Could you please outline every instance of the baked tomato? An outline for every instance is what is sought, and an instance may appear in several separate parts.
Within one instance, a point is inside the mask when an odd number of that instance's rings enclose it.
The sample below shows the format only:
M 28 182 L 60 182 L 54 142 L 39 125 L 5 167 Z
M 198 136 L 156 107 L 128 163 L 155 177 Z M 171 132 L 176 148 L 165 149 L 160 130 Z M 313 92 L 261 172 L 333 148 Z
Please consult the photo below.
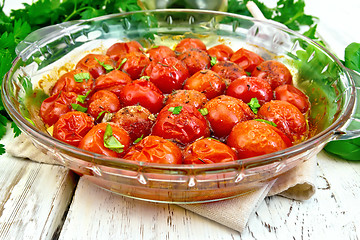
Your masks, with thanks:
M 233 127 L 239 122 L 249 120 L 254 118 L 255 116 L 248 105 L 239 99 L 229 96 L 222 95 L 211 100 L 205 104 L 204 108 L 207 109 L 208 114 L 205 115 L 210 124 L 212 130 L 215 136 L 222 138 L 226 137 L 230 132 Z
M 215 72 L 230 84 L 232 82 L 239 78 L 246 76 L 247 76 L 246 72 L 238 65 L 232 62 L 228 61 L 222 61 L 217 63 L 210 69 Z
M 236 124 L 230 133 L 227 139 L 227 145 L 237 151 L 237 156 L 239 159 L 243 159 L 263 155 L 282 150 L 291 146 L 292 144 L 285 134 L 275 127 L 267 123 L 254 120 L 249 120 L 251 121 L 246 121 Z
M 208 55 L 213 58 L 217 58 L 216 59 L 218 62 L 223 61 L 229 61 L 234 52 L 230 47 L 224 44 L 219 44 L 207 50 Z
M 137 105 L 138 104 L 148 109 L 150 112 L 155 113 L 159 112 L 163 106 L 163 101 L 164 97 L 161 91 L 151 82 L 147 80 L 143 79 L 139 79 L 132 82 L 128 84 L 121 90 L 120 95 L 120 99 L 121 103 L 125 106 Z
M 175 48 L 175 52 L 179 53 L 179 54 L 189 49 L 193 49 L 194 48 L 199 49 L 205 51 L 206 51 L 206 46 L 200 39 L 190 38 L 185 38 L 178 43 Z
M 129 76 L 129 75 L 119 70 L 114 70 L 106 74 L 100 76 L 96 79 L 95 84 L 94 91 L 103 90 L 107 90 L 112 92 L 119 96 L 121 90 L 124 86 L 132 81 L 132 80 Z
M 124 159 L 154 163 L 165 164 L 182 164 L 182 153 L 179 147 L 175 144 L 163 138 L 156 136 L 147 136 L 138 143 L 129 149 L 128 153 L 124 157 Z
M 217 140 L 209 138 L 205 138 L 196 141 L 191 144 L 185 149 L 183 153 L 184 157 L 184 164 L 207 164 L 224 162 L 228 162 L 236 160 L 237 158 L 235 151 L 225 144 Z
M 207 101 L 206 95 L 198 91 L 194 90 L 176 90 L 167 96 L 167 99 L 165 103 L 166 105 L 172 103 L 181 103 L 193 105 L 196 109 L 202 108 Z
M 176 58 L 172 57 L 168 57 L 158 61 L 152 61 L 145 69 L 143 75 L 149 77 L 150 81 L 156 85 L 163 93 L 170 93 L 174 90 L 181 89 L 184 82 L 189 76 L 189 73 L 185 64 Z
M 300 90 L 292 85 L 289 85 L 285 84 L 287 85 L 282 85 L 278 87 L 274 90 L 276 100 L 286 101 L 292 104 L 298 108 L 302 113 L 306 113 L 310 108 L 310 103 L 308 97 Z
M 192 75 L 197 72 L 201 70 L 208 69 L 210 68 L 210 58 L 207 53 L 207 52 L 204 51 L 199 49 L 194 48 L 192 49 L 188 49 L 178 56 L 178 59 L 182 61 L 186 66 L 188 70 L 190 75 Z
M 104 115 L 104 113 L 114 113 L 118 111 L 121 107 L 120 102 L 116 95 L 113 93 L 109 91 L 105 90 L 99 90 L 92 95 L 88 102 L 88 106 L 87 113 L 89 114 L 96 119 L 97 122 L 100 122 Z
M 211 99 L 224 93 L 226 86 L 225 81 L 216 73 L 210 70 L 201 70 L 193 75 L 189 78 L 187 80 L 184 85 L 183 89 L 190 90 L 196 90 L 205 94 L 208 99 Z
M 78 146 L 79 148 L 95 153 L 113 157 L 118 157 L 118 158 L 122 157 L 129 147 L 131 143 L 131 140 L 127 132 L 122 128 L 113 123 L 100 123 L 92 128 L 84 137 L 80 142 Z
M 136 41 L 128 41 L 130 42 L 126 42 L 116 43 L 109 47 L 106 53 L 106 55 L 110 57 L 113 60 L 117 62 L 118 61 L 124 57 L 127 54 L 131 52 L 143 52 L 142 47 L 140 43 Z
M 174 57 L 176 57 L 176 55 L 174 51 L 168 47 L 166 46 L 154 46 L 147 50 L 148 56 L 149 54 L 149 59 L 152 61 L 160 61 L 165 58 Z
M 257 66 L 256 67 L 253 71 L 251 75 L 251 76 L 261 78 L 267 81 L 271 86 L 273 90 L 277 87 L 281 85 L 288 84 L 292 84 L 292 76 L 288 68 L 282 63 L 278 61 L 274 60 L 270 60 L 263 62 Z
M 109 71 L 115 68 L 115 64 L 114 63 L 107 55 L 97 54 L 88 54 L 78 62 L 75 68 L 78 69 L 82 69 L 90 72 L 90 73 L 94 79 L 98 78 L 101 75 L 106 74 L 108 70 Z
M 150 62 L 150 59 L 142 52 L 131 52 L 127 54 L 123 58 L 118 61 L 116 68 L 128 74 L 133 80 L 138 79 L 141 75 L 146 66 L 148 66 Z
M 70 71 L 62 75 L 56 82 L 50 93 L 52 95 L 60 93 L 60 91 L 71 92 L 73 92 L 81 95 L 85 95 L 87 92 L 92 90 L 94 86 L 94 80 L 90 73 L 88 71 L 81 69 L 76 69 L 71 71 Z
M 206 120 L 200 112 L 196 108 L 188 104 L 174 103 L 171 104 L 167 105 L 162 109 L 158 115 L 155 123 L 152 129 L 152 135 L 158 136 L 178 142 L 185 145 L 190 143 L 202 137 L 207 137 L 211 134 Z
M 64 114 L 60 116 L 59 120 L 54 124 L 53 133 L 53 137 L 64 142 L 74 146 L 78 146 L 80 142 L 83 138 L 91 129 L 94 125 L 94 119 L 90 116 L 85 113 L 77 111 L 72 111 Z
M 121 109 L 112 117 L 111 121 L 120 126 L 128 132 L 133 142 L 134 141 L 149 135 L 151 131 L 151 128 L 155 120 L 155 116 L 147 109 L 141 106 L 128 106 Z
M 246 49 L 242 48 L 241 48 L 235 52 L 230 59 L 230 61 L 236 63 L 246 71 L 251 73 L 255 68 L 258 65 L 264 61 L 264 60 L 262 57 L 255 53 Z

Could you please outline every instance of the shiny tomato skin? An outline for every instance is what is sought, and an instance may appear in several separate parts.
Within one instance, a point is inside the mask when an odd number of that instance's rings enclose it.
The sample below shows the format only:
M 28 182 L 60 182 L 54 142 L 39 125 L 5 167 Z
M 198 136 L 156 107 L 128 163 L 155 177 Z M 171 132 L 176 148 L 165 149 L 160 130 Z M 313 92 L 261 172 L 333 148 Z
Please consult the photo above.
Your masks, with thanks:
M 224 162 L 229 162 L 237 160 L 237 156 L 235 151 L 225 144 L 219 141 L 208 138 L 204 138 L 196 141 L 191 144 L 183 151 L 184 159 L 184 164 L 208 164 Z
M 120 102 L 117 96 L 113 93 L 109 91 L 105 90 L 99 90 L 92 95 L 88 102 L 88 106 L 87 113 L 89 114 L 96 119 L 97 122 L 100 122 L 103 117 L 105 112 L 108 113 L 114 113 L 118 111 L 121 107 Z
M 274 60 L 269 60 L 263 62 L 257 66 L 256 67 L 253 71 L 251 75 L 251 76 L 261 78 L 267 81 L 271 86 L 273 90 L 277 87 L 286 84 L 292 84 L 292 76 L 288 68 L 282 63 L 278 61 Z
M 302 113 L 306 113 L 310 108 L 310 103 L 308 98 L 301 90 L 297 88 L 292 85 L 285 84 L 278 87 L 274 90 L 275 95 L 275 99 L 278 100 L 286 101 L 292 104 L 298 108 Z
M 59 120 L 54 124 L 53 133 L 53 137 L 64 142 L 77 147 L 83 138 L 90 130 L 94 125 L 94 119 L 85 113 L 77 111 L 72 111 L 64 114 L 60 116 Z
M 80 142 L 78 146 L 80 148 L 94 153 L 101 154 L 106 156 L 115 157 L 121 158 L 129 148 L 131 143 L 131 140 L 128 134 L 125 130 L 113 123 L 100 123 L 94 126 L 84 137 Z M 104 146 L 104 136 L 106 128 L 108 124 L 110 124 L 112 129 L 112 133 L 115 138 L 123 145 L 123 152 L 119 153 L 108 148 Z
M 133 52 L 126 54 L 123 59 L 120 59 L 117 63 L 116 68 L 126 73 L 134 80 L 138 79 L 141 75 L 143 71 L 150 63 L 150 59 L 142 52 Z
M 80 69 L 76 69 L 68 72 L 62 75 L 56 82 L 50 93 L 52 95 L 60 93 L 60 91 L 71 92 L 77 93 L 77 94 L 81 95 L 85 95 L 87 92 L 92 90 L 94 85 L 94 80 L 90 73 L 88 71 Z M 84 79 L 80 82 L 75 81 L 75 77 L 74 76 L 78 74 L 87 74 L 89 75 L 89 79 Z
M 142 47 L 140 43 L 136 41 L 128 41 L 130 42 L 126 42 L 116 43 L 109 47 L 106 53 L 106 55 L 110 57 L 113 60 L 117 62 L 118 61 L 124 57 L 127 54 L 131 52 L 142 52 Z
M 124 157 L 124 159 L 154 163 L 163 164 L 182 164 L 182 153 L 180 148 L 175 144 L 163 138 L 156 136 L 147 136 L 138 143 L 129 149 L 128 153 Z
M 215 46 L 214 46 L 207 50 L 208 55 L 216 58 L 217 62 L 224 61 L 229 61 L 234 52 L 230 47 L 224 44 L 220 44 Z
M 189 78 L 187 80 L 184 85 L 183 89 L 190 90 L 196 90 L 205 94 L 208 99 L 211 99 L 224 93 L 226 86 L 225 81 L 216 73 L 210 70 L 201 70 L 193 75 Z
M 255 116 L 251 110 L 248 105 L 239 99 L 229 96 L 222 95 L 215 98 L 206 103 L 204 107 L 207 109 L 208 113 L 205 117 L 209 122 L 214 135 L 221 138 L 225 138 L 231 131 L 234 126 L 239 122 L 249 120 L 254 118 Z
M 89 54 L 84 57 L 77 63 L 75 68 L 78 69 L 82 69 L 90 72 L 90 73 L 94 79 L 98 78 L 99 76 L 107 73 L 106 69 L 98 62 L 100 62 L 104 64 L 109 65 L 115 68 L 115 64 L 114 63 L 107 55 L 97 54 Z
M 255 53 L 246 49 L 242 48 L 241 48 L 235 52 L 230 59 L 230 61 L 236 63 L 246 71 L 248 72 L 252 72 L 255 68 L 258 65 L 264 61 L 264 60 L 262 57 Z
M 224 79 L 228 81 L 228 83 L 230 83 L 241 77 L 247 76 L 247 74 L 240 66 L 235 63 L 228 61 L 221 61 L 217 63 L 210 69 L 215 72 Z
M 139 138 L 148 136 L 155 121 L 155 116 L 151 114 L 149 110 L 141 106 L 137 105 L 138 106 L 127 106 L 122 108 L 112 117 L 111 121 L 118 125 L 124 129 L 128 132 L 133 142 Z
M 180 60 L 185 64 L 188 70 L 190 75 L 192 75 L 197 72 L 201 70 L 208 69 L 210 68 L 210 59 L 206 51 L 194 48 L 193 49 L 189 49 L 185 51 L 177 57 Z
M 128 84 L 121 90 L 120 95 L 120 102 L 125 106 L 137 105 L 138 104 L 148 109 L 152 113 L 156 113 L 160 111 L 163 106 L 163 101 L 164 97 L 161 91 L 151 82 L 143 79 L 139 79 L 132 82 Z
M 167 105 L 162 109 L 158 115 L 155 123 L 152 129 L 152 135 L 160 136 L 166 139 L 172 140 L 184 145 L 188 144 L 202 137 L 209 137 L 210 131 L 206 119 L 202 115 L 196 108 L 191 105 L 187 104 L 175 103 Z M 174 114 L 168 109 L 172 107 L 181 107 L 181 111 L 177 114 Z
M 260 107 L 257 116 L 259 118 L 274 122 L 281 131 L 294 143 L 300 142 L 304 140 L 308 131 L 307 126 L 306 120 L 304 116 L 297 107 L 285 101 L 275 100 L 266 103 Z
M 118 96 L 119 96 L 121 90 L 124 86 L 132 81 L 132 80 L 129 75 L 119 70 L 114 70 L 106 74 L 100 76 L 96 79 L 95 84 L 94 91 L 103 90 L 107 90 L 112 92 Z
M 45 124 L 51 126 L 56 123 L 60 116 L 72 110 L 72 108 L 71 104 L 77 104 L 77 96 L 79 95 L 73 92 L 63 92 L 61 91 L 60 93 L 52 95 L 43 101 L 40 108 L 40 116 Z
M 206 95 L 198 91 L 194 90 L 176 90 L 167 96 L 167 99 L 165 103 L 166 105 L 172 103 L 181 103 L 193 105 L 194 107 L 198 109 L 202 108 L 207 101 Z
M 252 98 L 257 98 L 260 104 L 261 105 L 273 99 L 273 92 L 271 87 L 269 83 L 262 79 L 254 77 L 243 77 L 245 78 L 240 78 L 231 83 L 226 91 L 226 95 L 228 95 L 240 99 L 245 103 L 249 103 Z
M 274 152 L 279 151 L 292 146 L 291 141 L 278 129 L 267 123 L 261 122 L 254 120 L 250 120 L 236 124 L 229 135 L 227 139 L 227 145 L 237 151 L 237 158 L 242 159 L 268 154 Z
M 175 52 L 179 54 L 184 52 L 185 51 L 189 49 L 193 49 L 194 48 L 199 49 L 205 51 L 206 51 L 206 46 L 200 39 L 190 38 L 185 38 L 178 43 L 175 48 Z
M 156 46 L 147 50 L 148 56 L 149 54 L 149 59 L 152 61 L 160 61 L 165 58 L 174 57 L 176 57 L 176 55 L 174 51 L 170 48 L 166 46 Z
M 185 80 L 189 77 L 189 73 L 187 68 L 185 64 L 176 58 L 172 57 L 168 57 L 158 61 L 153 61 L 146 67 L 142 76 L 146 76 L 150 77 L 150 81 L 156 85 L 163 93 L 170 93 L 174 90 L 181 89 Z

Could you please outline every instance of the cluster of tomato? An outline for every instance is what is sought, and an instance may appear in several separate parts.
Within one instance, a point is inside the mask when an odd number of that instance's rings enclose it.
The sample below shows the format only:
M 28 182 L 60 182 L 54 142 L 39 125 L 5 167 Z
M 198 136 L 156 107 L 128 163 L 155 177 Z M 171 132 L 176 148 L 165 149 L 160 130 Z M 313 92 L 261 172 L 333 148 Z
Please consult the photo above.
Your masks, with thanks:
M 68 72 L 60 77 L 51 90 L 51 96 L 41 104 L 40 115 L 46 125 L 53 126 L 53 137 L 72 145 L 96 153 L 126 159 L 159 163 L 182 164 L 198 164 L 224 162 L 266 154 L 284 149 L 304 140 L 309 132 L 306 118 L 310 104 L 306 95 L 292 85 L 292 76 L 286 65 L 274 60 L 265 60 L 255 53 L 242 48 L 234 52 L 229 46 L 222 44 L 207 49 L 201 39 L 187 38 L 180 41 L 173 50 L 166 46 L 153 46 L 146 50 L 136 41 L 116 43 L 109 48 L 105 54 L 88 54 L 78 62 L 74 70 Z

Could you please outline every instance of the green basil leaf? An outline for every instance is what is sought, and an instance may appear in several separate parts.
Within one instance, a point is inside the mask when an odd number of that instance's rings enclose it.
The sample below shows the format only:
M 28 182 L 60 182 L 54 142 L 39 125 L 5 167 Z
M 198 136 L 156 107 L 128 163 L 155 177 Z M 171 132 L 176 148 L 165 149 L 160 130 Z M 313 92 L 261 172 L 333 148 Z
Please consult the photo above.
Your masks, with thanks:
M 75 82 L 83 82 L 84 79 L 87 82 L 90 78 L 90 74 L 86 72 L 82 72 L 74 75 Z
M 198 109 L 199 112 L 204 116 L 208 114 L 209 113 L 207 109 L 208 108 L 201 108 L 203 109 Z
M 124 151 L 124 147 L 126 147 L 118 141 L 113 135 L 112 128 L 110 124 L 107 124 L 104 135 L 103 139 L 104 141 L 104 146 L 109 149 L 118 153 L 122 153 Z
M 271 125 L 275 127 L 277 127 L 277 126 L 274 122 L 262 119 L 253 119 L 256 121 L 263 122 Z
M 177 106 L 175 107 L 171 107 L 167 110 L 173 113 L 171 114 L 176 114 L 177 115 L 178 113 L 179 115 L 182 109 L 182 106 Z
M 71 104 L 72 108 L 77 111 L 84 112 L 88 111 L 87 110 L 87 108 L 80 106 L 82 105 L 76 104 Z
M 261 106 L 258 101 L 257 98 L 252 98 L 248 104 L 251 110 L 256 114 L 258 113 L 258 110 Z

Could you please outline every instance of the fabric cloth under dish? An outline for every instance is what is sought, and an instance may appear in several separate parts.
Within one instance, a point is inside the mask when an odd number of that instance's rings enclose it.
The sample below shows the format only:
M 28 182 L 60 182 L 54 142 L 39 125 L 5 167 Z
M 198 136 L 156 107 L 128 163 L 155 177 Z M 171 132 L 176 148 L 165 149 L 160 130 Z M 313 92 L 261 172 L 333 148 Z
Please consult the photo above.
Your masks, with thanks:
M 253 192 L 245 194 L 241 196 L 226 200 L 208 203 L 192 204 L 183 204 L 179 206 L 240 232 L 246 227 L 248 221 L 252 216 L 254 212 L 267 196 L 279 195 L 296 200 L 306 200 L 312 197 L 315 193 L 316 167 L 316 156 L 298 165 L 275 180 L 262 188 Z M 60 165 L 58 161 L 43 153 L 33 145 L 23 132 L 19 137 L 8 143 L 6 147 L 6 153 L 15 157 L 19 157 L 42 163 Z

